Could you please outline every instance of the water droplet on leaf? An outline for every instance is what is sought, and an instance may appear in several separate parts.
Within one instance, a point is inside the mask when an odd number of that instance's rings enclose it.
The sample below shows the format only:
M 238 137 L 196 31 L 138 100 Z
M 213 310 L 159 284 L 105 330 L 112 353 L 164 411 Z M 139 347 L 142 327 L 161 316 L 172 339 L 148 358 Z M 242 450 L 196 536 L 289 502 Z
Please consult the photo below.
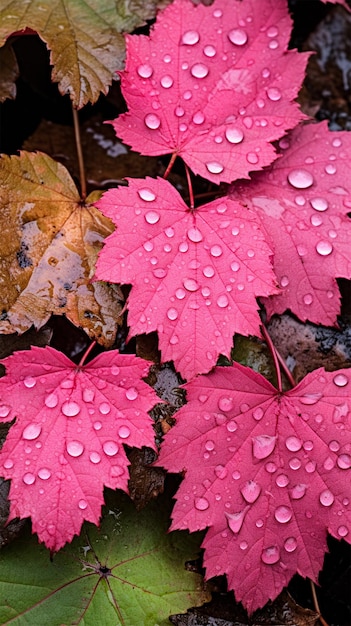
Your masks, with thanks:
M 66 449 L 69 455 L 73 457 L 78 457 L 82 455 L 84 450 L 84 446 L 81 442 L 73 440 L 74 441 L 67 442 L 66 447 Z

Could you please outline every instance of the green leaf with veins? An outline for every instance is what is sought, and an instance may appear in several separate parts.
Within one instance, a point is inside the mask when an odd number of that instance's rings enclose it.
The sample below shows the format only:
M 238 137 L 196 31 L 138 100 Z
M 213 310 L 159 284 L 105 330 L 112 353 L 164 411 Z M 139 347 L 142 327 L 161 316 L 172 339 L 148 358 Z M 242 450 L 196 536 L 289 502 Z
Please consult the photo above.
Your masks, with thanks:
M 103 620 L 104 626 L 156 626 L 167 626 L 169 614 L 182 612 L 193 605 L 198 605 L 210 599 L 203 589 L 201 576 L 185 569 L 185 560 L 196 558 L 200 542 L 200 533 L 190 535 L 184 532 L 167 533 L 169 508 L 164 498 L 159 499 L 140 512 L 136 512 L 134 506 L 127 496 L 118 492 L 107 491 L 106 505 L 100 529 L 86 522 L 80 536 L 62 550 L 50 561 L 49 552 L 28 532 L 15 542 L 2 550 L 0 564 L 1 595 L 0 604 L 0 624 L 15 626 L 35 626 L 46 623 L 50 615 L 50 626 L 76 625 L 95 626 Z

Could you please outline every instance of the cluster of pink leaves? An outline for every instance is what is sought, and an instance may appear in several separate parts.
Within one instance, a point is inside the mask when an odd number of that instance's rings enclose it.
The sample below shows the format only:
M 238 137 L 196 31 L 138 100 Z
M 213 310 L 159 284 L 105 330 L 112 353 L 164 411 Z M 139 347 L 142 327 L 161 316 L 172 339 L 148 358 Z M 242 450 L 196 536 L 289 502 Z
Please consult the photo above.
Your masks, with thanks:
M 150 36 L 127 36 L 127 64 L 120 81 L 130 111 L 113 122 L 118 136 L 144 155 L 177 154 L 193 172 L 219 184 L 247 178 L 232 186 L 226 196 L 192 210 L 165 179 L 129 179 L 129 186 L 108 191 L 96 206 L 116 224 L 116 231 L 107 239 L 96 266 L 97 279 L 133 285 L 128 302 L 130 335 L 158 331 L 163 360 L 172 360 L 187 380 L 188 403 L 178 413 L 176 425 L 165 438 L 158 464 L 173 472 L 186 471 L 173 514 L 173 528 L 209 529 L 203 543 L 207 576 L 225 573 L 237 597 L 251 610 L 274 598 L 296 572 L 316 580 L 323 561 L 327 531 L 348 541 L 351 535 L 350 483 L 351 451 L 350 414 L 350 379 L 347 369 L 330 374 L 318 369 L 288 393 L 278 391 L 260 375 L 238 365 L 211 371 L 220 353 L 230 355 L 233 333 L 261 336 L 257 299 L 261 297 L 269 317 L 290 308 L 300 319 L 334 325 L 340 307 L 336 277 L 351 277 L 350 224 L 347 215 L 351 207 L 349 188 L 351 141 L 347 133 L 330 133 L 325 124 L 300 124 L 305 118 L 295 102 L 309 55 L 287 50 L 291 27 L 286 0 L 259 0 L 231 0 L 216 0 L 211 7 L 194 6 L 189 0 L 176 0 L 160 14 Z M 123 445 L 154 447 L 152 422 L 147 413 L 158 399 L 142 379 L 148 363 L 111 351 L 80 367 L 51 348 L 35 348 L 4 359 L 7 375 L 0 380 L 0 416 L 4 422 L 16 418 L 0 454 L 1 474 L 11 480 L 11 517 L 30 517 L 41 541 L 54 551 L 79 532 L 84 519 L 98 523 L 105 486 L 127 490 L 128 464 Z M 271 143 L 279 140 L 278 153 Z

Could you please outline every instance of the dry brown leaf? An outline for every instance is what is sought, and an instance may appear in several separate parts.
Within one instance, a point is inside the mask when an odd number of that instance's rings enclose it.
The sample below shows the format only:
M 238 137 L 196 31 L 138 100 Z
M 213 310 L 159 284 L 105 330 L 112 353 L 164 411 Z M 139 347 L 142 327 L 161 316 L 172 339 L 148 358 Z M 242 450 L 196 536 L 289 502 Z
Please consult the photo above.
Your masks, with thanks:
M 16 96 L 16 87 L 15 80 L 17 79 L 19 72 L 17 61 L 11 45 L 8 43 L 0 49 L 0 102 L 4 102 L 7 98 L 14 99 Z
M 121 310 L 119 288 L 99 281 L 91 283 L 97 254 L 101 247 L 103 239 L 113 231 L 113 225 L 91 204 L 98 199 L 95 191 L 82 204 L 74 183 L 66 169 L 45 154 L 22 152 L 20 156 L 3 156 L 0 160 L 0 178 L 1 182 L 0 203 L 0 251 L 0 292 L 2 307 L 0 318 L 0 333 L 25 332 L 32 324 L 38 329 L 48 320 L 51 314 L 61 315 L 65 314 L 72 323 L 83 328 L 89 336 L 106 346 L 110 346 L 115 338 L 117 323 Z

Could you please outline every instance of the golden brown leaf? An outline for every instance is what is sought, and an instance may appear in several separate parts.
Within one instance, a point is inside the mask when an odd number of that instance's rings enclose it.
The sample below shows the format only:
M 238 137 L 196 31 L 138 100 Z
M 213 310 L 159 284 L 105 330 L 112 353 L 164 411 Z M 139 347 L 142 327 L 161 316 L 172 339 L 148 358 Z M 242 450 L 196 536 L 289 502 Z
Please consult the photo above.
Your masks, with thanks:
M 25 332 L 32 324 L 39 329 L 52 314 L 60 315 L 65 314 L 74 324 L 83 328 L 90 337 L 107 346 L 112 344 L 115 337 L 117 321 L 121 310 L 119 288 L 102 282 L 91 283 L 97 254 L 104 238 L 112 232 L 114 226 L 91 203 L 97 199 L 95 192 L 89 196 L 83 206 L 73 181 L 65 168 L 43 153 L 30 153 L 22 152 L 20 156 L 3 156 L 0 160 L 0 178 L 1 182 L 0 211 L 0 293 L 2 305 L 2 314 L 0 318 L 0 333 Z

